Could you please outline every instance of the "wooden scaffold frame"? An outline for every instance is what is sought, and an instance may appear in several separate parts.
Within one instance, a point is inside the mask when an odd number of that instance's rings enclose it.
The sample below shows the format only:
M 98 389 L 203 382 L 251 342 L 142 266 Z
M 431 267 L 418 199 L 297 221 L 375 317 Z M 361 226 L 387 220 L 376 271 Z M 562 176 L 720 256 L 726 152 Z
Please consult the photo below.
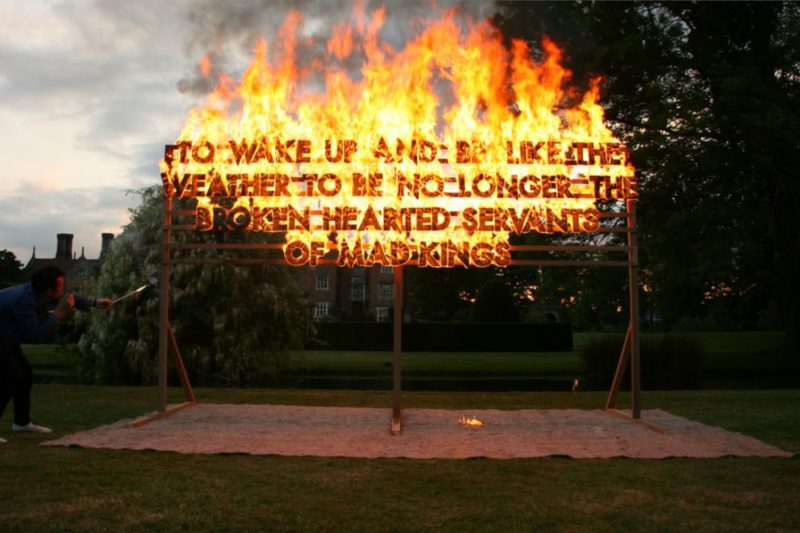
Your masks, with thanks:
M 641 417 L 641 372 L 639 318 L 639 277 L 636 200 L 628 199 L 625 203 L 625 210 L 600 211 L 601 222 L 608 219 L 623 220 L 622 224 L 601 224 L 598 233 L 626 233 L 627 243 L 618 245 L 594 244 L 567 245 L 511 245 L 511 251 L 518 254 L 539 253 L 553 254 L 579 252 L 600 255 L 611 253 L 626 253 L 626 260 L 593 259 L 567 259 L 535 258 L 530 259 L 512 258 L 509 266 L 531 266 L 626 267 L 628 272 L 629 324 L 605 407 L 608 412 L 638 421 Z M 188 257 L 174 258 L 172 252 L 178 250 L 247 250 L 282 251 L 283 244 L 179 243 L 173 240 L 173 231 L 195 231 L 195 224 L 173 224 L 174 216 L 194 216 L 194 211 L 174 210 L 172 197 L 167 197 L 164 201 L 162 216 L 162 264 L 160 290 L 159 323 L 158 384 L 159 391 L 158 411 L 153 415 L 139 419 L 130 425 L 137 427 L 195 405 L 197 401 L 185 367 L 169 317 L 170 279 L 171 265 L 192 263 L 249 265 L 260 264 L 286 264 L 283 258 L 241 259 L 223 259 Z M 394 267 L 393 357 L 393 384 L 391 432 L 398 435 L 402 429 L 402 414 L 401 401 L 402 373 L 403 267 Z M 176 373 L 182 385 L 186 402 L 170 407 L 167 399 L 168 383 L 168 364 L 170 352 L 173 357 Z M 628 365 L 631 371 L 631 406 L 629 415 L 616 409 L 617 397 Z M 335 263 L 335 259 L 320 259 L 319 264 Z

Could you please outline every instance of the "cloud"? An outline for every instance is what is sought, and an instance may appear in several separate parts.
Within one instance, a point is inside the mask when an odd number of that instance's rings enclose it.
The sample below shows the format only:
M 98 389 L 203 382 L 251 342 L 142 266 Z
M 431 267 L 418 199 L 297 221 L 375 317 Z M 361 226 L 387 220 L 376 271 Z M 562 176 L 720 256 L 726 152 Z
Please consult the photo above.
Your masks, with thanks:
M 13 27 L 0 22 L 0 32 L 5 36 L 0 45 L 0 104 L 8 112 L 15 111 L 43 121 L 53 116 L 72 119 L 82 132 L 76 140 L 79 149 L 96 150 L 113 155 L 125 162 L 129 160 L 124 150 L 114 150 L 115 145 L 123 145 L 133 138 L 140 140 L 152 132 L 155 123 L 164 120 L 176 124 L 174 128 L 178 132 L 187 103 L 175 90 L 175 82 L 189 61 L 184 54 L 182 35 L 186 34 L 188 1 L 162 3 L 152 0 L 132 2 L 102 1 L 59 3 L 51 10 L 27 8 L 20 2 L 4 7 L 5 15 L 16 23 Z M 58 27 L 61 40 L 50 41 L 37 35 L 46 34 L 51 27 Z M 22 35 L 33 28 L 33 47 Z M 165 143 L 163 139 L 154 139 L 153 144 Z
M 184 45 L 189 1 L 163 2 L 152 0 L 132 2 L 104 1 L 64 2 L 20 1 L 0 4 L 0 120 L 10 133 L 0 147 L 0 228 L 0 248 L 10 248 L 26 261 L 34 244 L 41 256 L 54 255 L 56 232 L 75 233 L 76 249 L 85 244 L 88 253 L 99 252 L 99 234 L 103 231 L 119 232 L 119 227 L 128 220 L 127 209 L 137 201 L 125 196 L 125 190 L 159 183 L 157 164 L 165 144 L 179 133 L 189 101 L 175 90 L 176 81 L 192 62 L 186 57 Z
M 3 195 L 0 199 L 0 225 L 3 237 L 0 248 L 11 249 L 23 263 L 29 259 L 33 245 L 37 250 L 37 257 L 55 257 L 56 233 L 71 233 L 75 235 L 73 248 L 79 255 L 82 245 L 86 250 L 86 256 L 90 258 L 98 257 L 100 249 L 100 234 L 104 232 L 119 234 L 122 226 L 128 222 L 128 209 L 139 204 L 138 196 L 127 194 L 124 189 L 111 187 L 60 190 L 56 192 L 21 186 L 15 193 Z

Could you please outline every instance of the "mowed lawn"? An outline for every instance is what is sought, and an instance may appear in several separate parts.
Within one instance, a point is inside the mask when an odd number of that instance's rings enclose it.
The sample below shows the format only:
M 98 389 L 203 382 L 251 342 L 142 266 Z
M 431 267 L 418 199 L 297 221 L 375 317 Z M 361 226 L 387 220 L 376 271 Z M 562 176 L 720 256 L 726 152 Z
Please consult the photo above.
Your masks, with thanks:
M 437 529 L 455 531 L 488 530 L 509 531 L 551 529 L 588 531 L 649 530 L 800 530 L 800 460 L 780 458 L 671 459 L 661 460 L 575 460 L 559 458 L 516 460 L 434 460 L 253 457 L 241 455 L 203 456 L 156 452 L 116 451 L 39 447 L 40 441 L 151 411 L 157 397 L 155 388 L 113 387 L 39 384 L 34 387 L 34 417 L 56 429 L 55 436 L 11 435 L 8 411 L 0 422 L 0 434 L 11 442 L 0 446 L 0 530 L 256 530 L 415 531 Z M 800 450 L 800 391 L 796 390 L 645 392 L 643 405 L 745 433 L 795 453 Z M 403 397 L 405 407 L 446 408 L 468 413 L 471 408 L 599 408 L 604 404 L 605 393 L 581 392 L 520 392 L 512 393 L 408 392 Z M 392 402 L 388 391 L 345 391 L 198 389 L 200 401 L 386 407 Z
M 600 333 L 575 333 L 574 350 L 566 352 L 535 352 L 525 353 L 487 352 L 471 353 L 407 352 L 402 355 L 403 390 L 474 390 L 497 391 L 530 390 L 570 391 L 575 379 L 583 380 L 582 350 L 593 341 L 615 337 L 622 344 L 622 334 Z M 783 370 L 780 349 L 784 334 L 777 332 L 678 333 L 677 337 L 695 340 L 704 351 L 700 364 L 702 389 L 754 388 L 785 388 L 794 386 L 793 381 Z M 293 354 L 298 365 L 294 383 L 303 388 L 322 389 L 355 389 L 380 390 L 390 388 L 392 377 L 392 352 L 307 350 Z M 69 360 L 55 345 L 26 346 L 25 352 L 34 370 L 36 380 L 41 383 L 75 383 L 76 379 Z M 643 339 L 656 341 L 665 335 L 645 333 Z
M 576 379 L 583 382 L 584 372 L 581 351 L 592 342 L 611 338 L 617 339 L 622 347 L 622 335 L 610 333 L 575 333 L 573 351 L 517 353 L 498 352 L 462 353 L 409 352 L 402 355 L 403 390 L 484 390 L 488 391 L 535 390 L 569 391 Z M 796 386 L 783 370 L 780 349 L 784 338 L 781 332 L 705 332 L 677 334 L 643 334 L 643 340 L 654 343 L 668 335 L 696 342 L 703 352 L 699 366 L 701 389 L 732 388 L 783 388 Z M 378 389 L 391 387 L 392 352 L 342 351 L 318 351 L 301 352 L 297 354 L 302 366 L 300 385 L 312 388 L 348 389 Z

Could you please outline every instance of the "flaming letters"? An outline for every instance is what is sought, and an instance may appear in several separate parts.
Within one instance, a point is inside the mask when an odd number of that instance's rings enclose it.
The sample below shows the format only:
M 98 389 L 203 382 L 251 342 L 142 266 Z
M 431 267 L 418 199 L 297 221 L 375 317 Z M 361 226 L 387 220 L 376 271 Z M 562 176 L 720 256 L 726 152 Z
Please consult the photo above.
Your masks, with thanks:
M 509 236 L 535 232 L 549 233 L 594 232 L 601 227 L 596 201 L 637 198 L 637 183 L 628 151 L 604 125 L 596 81 L 582 97 L 563 86 L 571 73 L 560 66 L 560 50 L 550 41 L 543 42 L 544 56 L 538 64 L 524 43 L 515 41 L 509 52 L 489 24 L 462 25 L 453 11 L 433 22 L 399 51 L 377 38 L 385 14 L 378 10 L 371 25 L 337 29 L 323 61 L 313 63 L 306 73 L 295 61 L 297 13 L 288 19 L 277 51 L 270 57 L 264 40 L 239 85 L 224 77 L 204 107 L 192 111 L 177 143 L 166 146 L 161 166 L 163 190 L 166 197 L 196 199 L 195 226 L 198 231 L 285 232 L 284 258 L 290 265 L 317 264 L 322 256 L 337 250 L 339 266 L 403 265 L 413 260 L 420 267 L 505 266 L 510 262 Z M 358 52 L 364 56 L 360 80 L 345 70 L 343 59 Z M 316 74 L 325 90 L 315 93 L 302 83 Z

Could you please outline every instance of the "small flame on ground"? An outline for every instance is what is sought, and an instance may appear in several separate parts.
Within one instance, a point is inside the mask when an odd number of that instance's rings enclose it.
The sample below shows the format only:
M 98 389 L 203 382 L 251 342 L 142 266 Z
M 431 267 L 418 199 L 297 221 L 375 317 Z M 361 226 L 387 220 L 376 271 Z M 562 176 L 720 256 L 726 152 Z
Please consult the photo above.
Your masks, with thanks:
M 469 418 L 463 416 L 459 418 L 459 424 L 470 427 L 476 427 L 480 428 L 484 427 L 484 423 L 475 418 L 474 416 Z

